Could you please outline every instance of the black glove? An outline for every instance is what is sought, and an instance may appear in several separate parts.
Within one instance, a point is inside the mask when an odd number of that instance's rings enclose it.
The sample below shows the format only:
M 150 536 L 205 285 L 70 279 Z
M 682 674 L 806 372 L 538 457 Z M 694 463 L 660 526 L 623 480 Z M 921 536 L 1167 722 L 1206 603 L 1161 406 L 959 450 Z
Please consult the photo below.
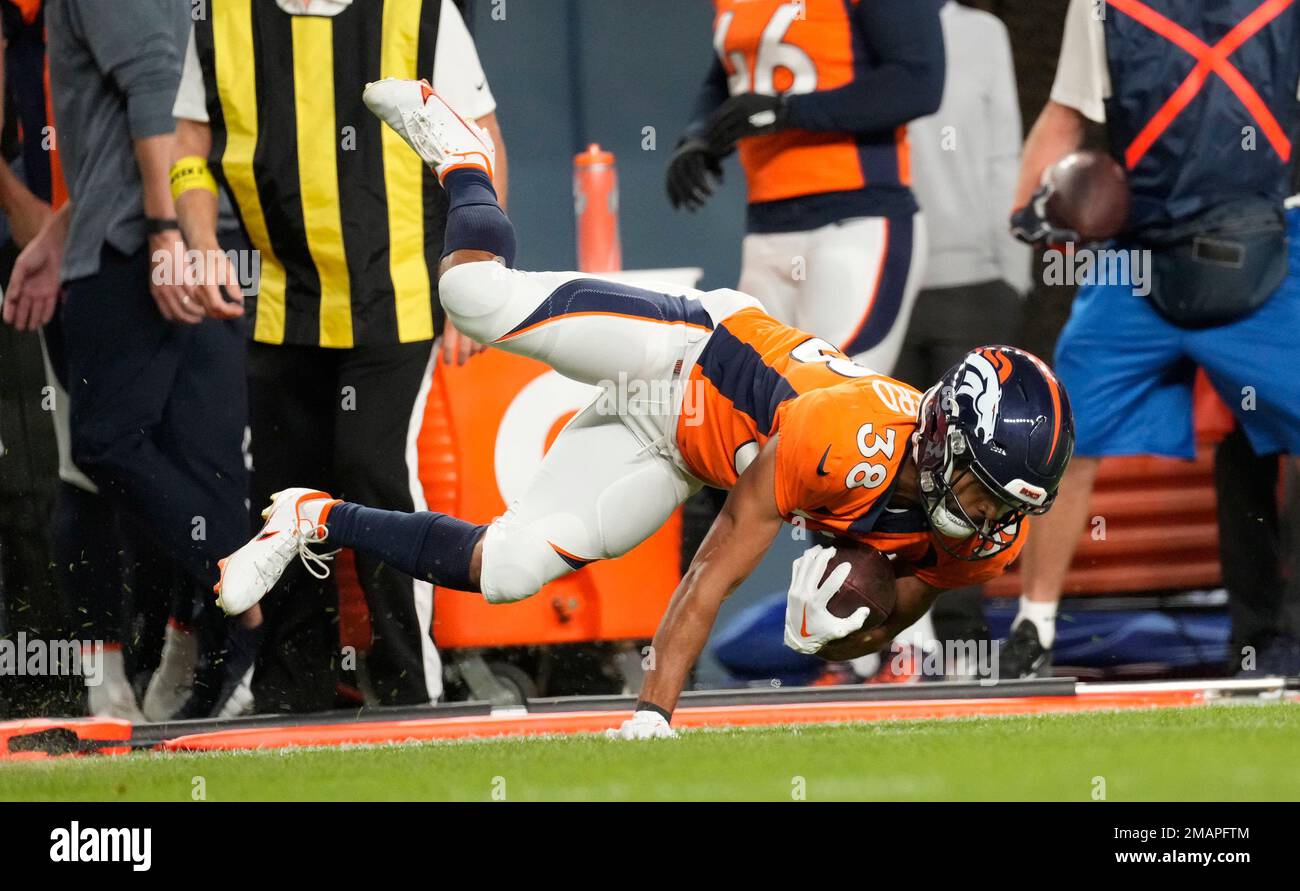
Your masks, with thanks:
M 1042 184 L 1033 194 L 1029 203 L 1024 207 L 1014 212 L 1010 219 L 1011 234 L 1020 241 L 1030 245 L 1037 245 L 1042 243 L 1059 244 L 1081 241 L 1079 234 L 1073 230 L 1055 227 L 1046 217 L 1046 206 L 1053 192 L 1051 184 Z
M 705 132 L 710 151 L 719 156 L 724 156 L 731 151 L 738 140 L 745 137 L 769 134 L 785 128 L 787 113 L 784 97 L 750 93 L 746 93 L 731 97 L 721 104 L 710 117 Z
M 669 200 L 674 209 L 685 208 L 693 212 L 701 207 L 713 193 L 715 180 L 719 183 L 722 179 L 721 158 L 710 153 L 706 142 L 698 138 L 683 138 L 670 161 L 666 178 L 666 187 Z

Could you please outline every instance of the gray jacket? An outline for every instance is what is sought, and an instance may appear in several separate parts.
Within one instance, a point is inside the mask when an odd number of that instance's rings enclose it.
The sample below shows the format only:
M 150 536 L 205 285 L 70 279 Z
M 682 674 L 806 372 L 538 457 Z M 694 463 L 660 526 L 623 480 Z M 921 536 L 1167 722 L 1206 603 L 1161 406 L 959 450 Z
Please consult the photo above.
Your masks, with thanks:
M 171 133 L 175 127 L 172 111 L 191 21 L 189 0 L 49 0 L 46 6 L 47 44 L 55 120 L 55 134 L 73 211 L 62 271 L 64 281 L 85 277 L 98 271 L 101 250 L 106 243 L 126 255 L 136 252 L 145 242 L 142 189 L 132 140 Z
M 999 279 L 1006 281 L 1023 294 L 1029 290 L 1031 274 L 1030 249 L 1010 236 L 1008 222 L 1018 173 L 1021 148 L 1021 123 L 1010 43 L 1006 28 L 991 14 L 950 2 L 942 7 L 941 20 L 948 59 L 948 76 L 940 109 L 934 115 L 910 123 L 913 187 L 926 219 L 929 249 L 922 288 L 945 288 Z

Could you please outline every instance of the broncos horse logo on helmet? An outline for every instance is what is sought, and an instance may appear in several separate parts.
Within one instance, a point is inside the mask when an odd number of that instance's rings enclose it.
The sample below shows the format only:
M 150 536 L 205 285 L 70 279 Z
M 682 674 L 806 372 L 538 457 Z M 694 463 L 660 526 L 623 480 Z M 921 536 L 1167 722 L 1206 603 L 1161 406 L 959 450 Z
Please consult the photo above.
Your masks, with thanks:
M 956 392 L 970 397 L 976 412 L 974 431 L 985 443 L 992 438 L 1002 392 L 1001 385 L 1009 376 L 1013 366 L 1007 358 L 994 350 L 984 349 L 968 354 L 962 366 L 961 379 Z
M 913 443 L 913 456 L 917 466 L 921 501 L 930 524 L 944 550 L 961 559 L 983 559 L 1003 550 L 1016 541 L 1024 516 L 1044 513 L 1050 508 L 1074 448 L 1073 416 L 1063 387 L 1044 363 L 1033 355 L 1009 346 L 984 346 L 970 352 L 924 395 Z M 953 494 L 953 485 L 970 473 L 1002 502 L 1005 509 L 995 521 L 977 521 L 968 515 Z M 971 542 L 971 548 L 949 546 L 944 538 L 956 538 Z

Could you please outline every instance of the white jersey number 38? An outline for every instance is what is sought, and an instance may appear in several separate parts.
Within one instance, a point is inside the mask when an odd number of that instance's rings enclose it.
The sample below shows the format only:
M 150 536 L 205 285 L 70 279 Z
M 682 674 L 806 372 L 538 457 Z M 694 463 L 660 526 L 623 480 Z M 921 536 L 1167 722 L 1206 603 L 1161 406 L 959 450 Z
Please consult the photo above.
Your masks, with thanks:
M 883 436 L 875 433 L 871 423 L 865 423 L 859 427 L 857 435 L 857 446 L 862 457 L 869 459 L 881 455 L 887 460 L 891 460 L 894 456 L 896 432 L 893 428 L 888 428 Z M 864 487 L 870 489 L 876 488 L 883 484 L 888 476 L 888 465 L 881 463 L 873 463 L 869 460 L 856 464 L 848 473 L 845 480 L 846 488 Z

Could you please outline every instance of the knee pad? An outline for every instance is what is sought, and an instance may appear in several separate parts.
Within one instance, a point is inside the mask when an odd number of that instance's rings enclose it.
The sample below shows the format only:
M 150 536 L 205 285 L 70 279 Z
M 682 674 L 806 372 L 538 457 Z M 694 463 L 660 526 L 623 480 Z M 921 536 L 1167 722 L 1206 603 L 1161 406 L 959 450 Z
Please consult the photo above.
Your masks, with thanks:
M 489 343 L 504 332 L 494 330 L 498 314 L 509 301 L 512 290 L 510 278 L 514 272 L 496 261 L 480 261 L 454 266 L 438 279 L 438 292 L 441 303 L 449 318 L 458 330 L 480 343 Z
M 514 521 L 507 515 L 496 520 L 489 527 L 484 536 L 479 588 L 486 601 L 494 604 L 516 602 L 532 596 L 545 584 L 570 570 L 543 537 L 529 527 Z

